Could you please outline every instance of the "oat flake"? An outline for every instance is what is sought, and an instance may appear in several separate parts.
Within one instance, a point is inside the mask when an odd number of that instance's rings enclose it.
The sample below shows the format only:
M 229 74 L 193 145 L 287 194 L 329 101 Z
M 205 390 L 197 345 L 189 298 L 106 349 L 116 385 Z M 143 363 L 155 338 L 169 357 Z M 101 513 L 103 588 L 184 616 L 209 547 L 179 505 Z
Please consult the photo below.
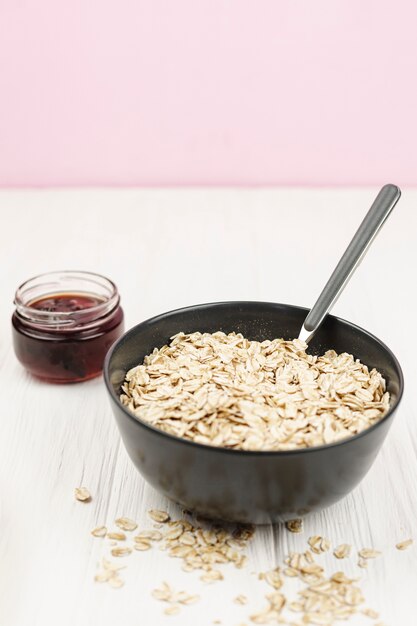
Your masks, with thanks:
M 136 529 L 137 528 L 137 524 L 135 521 L 125 517 L 122 517 L 115 520 L 115 524 L 121 529 L 125 531 L 132 531 Z
M 406 549 L 413 544 L 413 539 L 410 538 L 410 539 L 405 540 L 396 544 L 396 548 L 401 551 Z
M 80 488 L 75 488 L 74 492 L 76 500 L 83 502 L 87 502 L 91 501 L 91 495 L 87 488 L 83 487 L 78 487 Z

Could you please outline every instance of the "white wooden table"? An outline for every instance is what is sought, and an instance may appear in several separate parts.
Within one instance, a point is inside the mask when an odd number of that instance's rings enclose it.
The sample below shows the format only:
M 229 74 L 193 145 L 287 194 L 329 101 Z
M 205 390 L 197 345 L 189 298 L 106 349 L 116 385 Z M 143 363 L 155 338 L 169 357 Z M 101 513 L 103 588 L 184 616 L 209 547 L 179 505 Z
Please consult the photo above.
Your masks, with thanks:
M 305 533 L 295 536 L 279 526 L 259 528 L 249 550 L 249 565 L 243 570 L 225 567 L 225 582 L 204 586 L 197 573 L 183 573 L 179 559 L 170 559 L 162 551 L 136 552 L 126 559 L 125 586 L 117 591 L 93 581 L 98 561 L 107 553 L 106 540 L 92 538 L 89 531 L 98 524 L 111 524 L 120 514 L 135 518 L 141 528 L 150 527 L 147 509 L 166 508 L 175 516 L 181 511 L 146 484 L 129 460 L 120 440 L 101 379 L 72 386 L 44 385 L 30 378 L 15 359 L 11 344 L 10 321 L 15 286 L 35 274 L 55 269 L 86 269 L 110 276 L 120 288 L 128 327 L 155 314 L 189 304 L 230 299 L 249 299 L 311 305 L 374 197 L 376 189 L 350 190 L 280 190 L 120 190 L 4 191 L 0 193 L 0 281 L 1 297 L 0 320 L 1 417 L 0 438 L 0 626 L 109 626 L 210 625 L 217 619 L 226 626 L 250 623 L 248 615 L 263 607 L 266 589 L 253 573 L 277 565 L 289 550 L 303 550 L 310 534 L 324 534 L 335 544 L 348 541 L 358 548 L 372 546 L 384 552 L 366 571 L 357 570 L 355 557 L 338 563 L 330 553 L 320 558 L 329 570 L 342 569 L 350 574 L 362 574 L 367 605 L 380 611 L 381 620 L 390 626 L 409 626 L 416 624 L 417 544 L 402 553 L 394 548 L 398 541 L 417 534 L 417 419 L 412 394 L 416 379 L 415 308 L 417 304 L 414 273 L 417 262 L 417 191 L 407 191 L 333 312 L 371 330 L 391 347 L 405 370 L 406 394 L 381 454 L 360 486 L 339 504 L 305 519 Z M 163 608 L 149 593 L 165 579 L 176 588 L 201 594 L 201 602 L 183 609 L 179 616 L 164 617 Z M 94 495 L 91 503 L 84 505 L 73 500 L 74 486 L 86 485 Z M 231 599 L 241 592 L 251 599 L 248 606 L 237 606 Z M 369 618 L 362 616 L 351 624 L 371 624 Z

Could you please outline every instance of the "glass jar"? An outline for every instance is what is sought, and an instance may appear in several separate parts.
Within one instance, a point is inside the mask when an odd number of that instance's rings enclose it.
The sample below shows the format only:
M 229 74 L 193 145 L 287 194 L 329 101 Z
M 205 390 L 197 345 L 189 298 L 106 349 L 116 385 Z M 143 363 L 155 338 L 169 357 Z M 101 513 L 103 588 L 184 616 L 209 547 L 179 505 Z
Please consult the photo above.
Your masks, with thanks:
M 16 309 L 12 317 L 12 327 L 14 348 L 17 358 L 28 371 L 39 379 L 55 383 L 67 383 L 84 381 L 100 375 L 106 353 L 112 344 L 124 332 L 124 315 L 120 303 L 120 298 L 116 285 L 105 277 L 94 273 L 77 271 L 59 271 L 36 276 L 22 284 L 17 290 L 15 296 Z

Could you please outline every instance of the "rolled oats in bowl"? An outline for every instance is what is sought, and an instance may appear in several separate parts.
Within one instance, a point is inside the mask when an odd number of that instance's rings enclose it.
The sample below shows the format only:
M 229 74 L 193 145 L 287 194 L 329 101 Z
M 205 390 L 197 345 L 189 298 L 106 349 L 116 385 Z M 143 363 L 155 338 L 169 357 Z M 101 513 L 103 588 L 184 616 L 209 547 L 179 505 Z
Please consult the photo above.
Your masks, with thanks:
M 239 450 L 258 450 L 267 451 L 290 450 L 328 444 L 357 434 L 378 422 L 388 412 L 390 399 L 383 376 L 375 369 L 371 370 L 352 355 L 329 350 L 319 357 L 306 353 L 307 344 L 296 339 L 289 341 L 281 339 L 252 341 L 237 333 L 219 333 L 179 333 L 172 337 L 169 345 L 154 349 L 143 362 L 127 372 L 120 399 L 122 403 L 135 417 L 169 434 L 202 444 Z

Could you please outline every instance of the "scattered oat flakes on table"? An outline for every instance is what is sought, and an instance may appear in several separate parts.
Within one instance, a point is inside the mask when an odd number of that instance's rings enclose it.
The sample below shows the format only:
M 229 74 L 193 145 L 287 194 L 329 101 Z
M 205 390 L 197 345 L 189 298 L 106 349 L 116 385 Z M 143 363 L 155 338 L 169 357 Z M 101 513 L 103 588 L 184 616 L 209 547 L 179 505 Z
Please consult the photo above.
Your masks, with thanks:
M 277 567 L 272 570 L 265 572 L 261 572 L 258 577 L 259 579 L 264 581 L 276 590 L 278 590 L 282 587 L 283 583 L 283 579 L 282 579 L 280 567 Z
M 108 582 L 111 587 L 115 588 L 119 588 L 123 586 L 124 585 L 124 581 L 119 577 L 117 576 L 113 576 L 115 577 L 111 577 Z
M 266 595 L 266 599 L 269 605 L 262 611 L 258 613 L 251 615 L 250 618 L 251 621 L 256 624 L 266 624 L 274 621 L 278 621 L 280 614 L 286 603 L 286 598 L 282 593 L 278 592 L 274 592 Z
M 150 549 L 151 547 L 151 543 L 147 541 L 143 540 L 141 541 L 137 541 L 135 540 L 134 546 L 133 546 L 135 550 L 140 551 L 146 551 Z
M 200 576 L 200 580 L 206 583 L 210 583 L 224 579 L 223 575 L 220 571 L 211 569 L 212 570 L 207 571 L 202 575 Z
M 111 550 L 111 554 L 115 557 L 121 557 L 130 555 L 132 553 L 132 549 L 129 547 L 116 547 Z
M 132 550 L 145 551 L 151 548 L 154 541 L 159 543 L 168 556 L 182 559 L 184 571 L 202 570 L 201 581 L 208 583 L 223 580 L 223 573 L 216 567 L 231 564 L 238 568 L 243 567 L 246 561 L 246 556 L 243 551 L 247 543 L 252 537 L 255 531 L 254 527 L 250 525 L 237 525 L 232 532 L 218 524 L 210 524 L 208 528 L 195 524 L 185 519 L 171 520 L 164 511 L 152 511 L 149 516 L 165 520 L 162 525 L 162 530 L 143 530 L 133 537 L 133 546 L 122 547 L 115 541 L 116 546 L 110 551 L 114 557 L 122 557 L 131 554 Z M 113 539 L 126 540 L 124 533 L 112 532 L 106 536 Z M 103 537 L 107 530 L 104 526 L 94 530 Z
M 180 606 L 178 605 L 171 605 L 164 609 L 164 614 L 167 615 L 177 615 L 180 611 Z
M 290 577 L 297 577 L 298 575 L 298 573 L 296 569 L 289 567 L 285 568 L 284 567 L 283 573 L 285 576 Z
M 337 572 L 330 576 L 326 575 L 323 567 L 315 562 L 313 554 L 308 550 L 300 553 L 291 553 L 284 559 L 284 563 L 290 566 L 291 575 L 298 578 L 303 585 L 298 591 L 298 598 L 289 602 L 283 592 L 265 596 L 270 605 L 262 611 L 251 616 L 251 621 L 258 624 L 279 623 L 294 626 L 300 626 L 304 624 L 313 624 L 329 626 L 348 619 L 359 612 L 373 618 L 377 617 L 377 612 L 367 608 L 361 609 L 364 599 L 362 592 L 357 584 L 357 580 L 350 578 L 343 572 Z M 300 614 L 299 621 L 293 621 L 284 614 L 286 610 Z M 266 581 L 265 573 L 260 573 L 259 578 Z M 275 604 L 270 602 L 275 598 Z
M 102 567 L 100 571 L 96 574 L 94 580 L 97 582 L 107 582 L 111 587 L 115 588 L 119 588 L 124 585 L 124 581 L 120 578 L 119 573 L 120 569 L 123 569 L 123 566 L 119 566 L 103 558 L 102 561 Z
M 76 500 L 80 501 L 81 502 L 87 502 L 91 501 L 91 495 L 87 488 L 85 487 L 78 487 L 80 488 L 75 488 L 74 493 Z
M 169 522 L 170 518 L 170 516 L 166 511 L 158 510 L 149 510 L 148 513 L 149 515 L 155 522 L 160 523 L 165 523 Z
M 105 537 L 107 533 L 107 527 L 105 526 L 101 526 L 94 528 L 91 532 L 91 534 L 95 537 Z
M 170 605 L 163 611 L 167 615 L 174 615 L 179 613 L 180 609 L 180 605 L 189 605 L 195 603 L 200 599 L 198 595 L 194 594 L 189 594 L 184 591 L 175 592 L 167 582 L 162 582 L 161 588 L 152 590 L 152 596 L 156 599 L 163 602 L 166 602 Z
M 396 549 L 401 551 L 406 549 L 413 544 L 413 540 L 414 539 L 410 538 L 409 539 L 402 541 L 396 544 Z
M 364 608 L 361 612 L 368 617 L 372 619 L 378 619 L 379 615 L 380 614 L 376 611 L 372 609 L 368 608 Z
M 216 574 L 210 574 L 217 565 L 232 563 L 238 568 L 245 566 L 246 556 L 242 550 L 253 535 L 255 529 L 251 526 L 239 526 L 231 533 L 221 526 L 213 525 L 208 529 L 195 525 L 186 519 L 180 519 L 168 522 L 168 532 L 164 535 L 163 546 L 167 551 L 168 555 L 175 558 L 180 558 L 184 561 L 183 570 L 190 571 L 198 569 L 205 571 L 203 582 L 213 582 L 223 578 L 220 572 Z
M 351 550 L 351 546 L 348 544 L 340 544 L 334 549 L 333 553 L 335 557 L 339 559 L 343 559 L 349 557 L 350 555 Z
M 291 532 L 296 533 L 301 533 L 303 530 L 303 521 L 301 518 L 297 518 L 287 521 L 285 524 L 286 528 Z
M 312 551 L 317 554 L 328 551 L 330 548 L 330 544 L 329 540 L 318 535 L 314 535 L 316 536 L 312 536 L 308 539 L 308 543 Z
M 126 517 L 121 517 L 115 520 L 115 524 L 122 530 L 127 531 L 132 531 L 136 529 L 137 527 L 137 523 L 133 520 L 130 519 Z
M 243 605 L 247 604 L 248 600 L 246 596 L 242 594 L 240 594 L 234 598 L 234 603 L 241 605 Z
M 173 593 L 173 592 L 169 584 L 164 581 L 159 589 L 154 589 L 152 592 L 152 596 L 156 599 L 162 601 L 169 601 Z
M 363 558 L 364 559 L 370 559 L 375 558 L 381 555 L 381 552 L 377 550 L 370 548 L 362 548 L 358 553 L 359 557 Z
M 122 541 L 126 540 L 126 536 L 124 533 L 118 532 L 110 532 L 108 533 L 107 534 L 107 538 L 111 540 Z
M 145 530 L 138 533 L 138 534 L 133 537 L 134 541 L 161 541 L 163 537 L 162 533 L 160 531 L 156 530 Z
M 277 623 L 298 626 L 305 624 L 331 625 L 336 620 L 345 620 L 359 612 L 372 619 L 378 619 L 378 613 L 372 609 L 359 607 L 364 601 L 362 593 L 355 580 L 340 571 L 326 577 L 323 567 L 314 561 L 314 554 L 321 554 L 329 549 L 330 543 L 326 538 L 316 535 L 307 540 L 311 549 L 303 552 L 291 552 L 283 561 L 284 569 L 278 566 L 269 571 L 259 573 L 258 578 L 272 587 L 274 591 L 265 595 L 267 606 L 261 611 L 250 616 L 251 622 L 257 624 Z M 184 560 L 187 571 L 203 569 L 201 580 L 208 582 L 224 579 L 222 573 L 212 566 L 216 564 L 233 563 L 238 567 L 242 560 L 242 549 L 253 535 L 255 527 L 239 525 L 232 532 L 218 524 L 212 524 L 208 527 L 197 526 L 185 519 L 174 520 L 166 519 L 167 513 L 158 511 L 155 515 L 160 519 L 165 519 L 162 531 L 144 530 L 134 537 L 134 547 L 139 550 L 151 548 L 152 541 L 162 542 L 170 556 L 178 556 Z M 183 591 L 175 592 L 168 583 L 164 582 L 159 589 L 152 590 L 153 597 L 168 604 L 164 612 L 167 616 L 179 614 L 181 607 L 198 601 L 200 596 Z M 102 568 L 95 576 L 96 582 L 105 582 L 114 588 L 120 588 L 124 583 L 118 573 L 121 568 L 103 558 Z M 298 599 L 289 601 L 283 592 L 284 582 L 282 574 L 296 578 L 304 585 L 298 592 Z M 371 548 L 363 548 L 358 553 L 360 566 L 367 567 L 368 559 L 377 557 L 380 552 Z M 347 544 L 341 544 L 334 549 L 334 555 L 341 559 L 348 555 L 351 547 Z M 111 552 L 113 556 L 125 556 L 132 552 L 131 547 L 116 547 Z M 285 616 L 285 610 L 301 614 L 301 622 L 295 622 Z M 233 599 L 236 604 L 245 605 L 248 601 L 246 595 L 240 594 Z M 93 531 L 104 537 L 106 526 L 99 526 Z M 106 536 L 124 535 L 116 532 Z M 411 540 L 405 540 L 406 545 L 410 545 Z M 181 543 L 185 536 L 187 542 Z

